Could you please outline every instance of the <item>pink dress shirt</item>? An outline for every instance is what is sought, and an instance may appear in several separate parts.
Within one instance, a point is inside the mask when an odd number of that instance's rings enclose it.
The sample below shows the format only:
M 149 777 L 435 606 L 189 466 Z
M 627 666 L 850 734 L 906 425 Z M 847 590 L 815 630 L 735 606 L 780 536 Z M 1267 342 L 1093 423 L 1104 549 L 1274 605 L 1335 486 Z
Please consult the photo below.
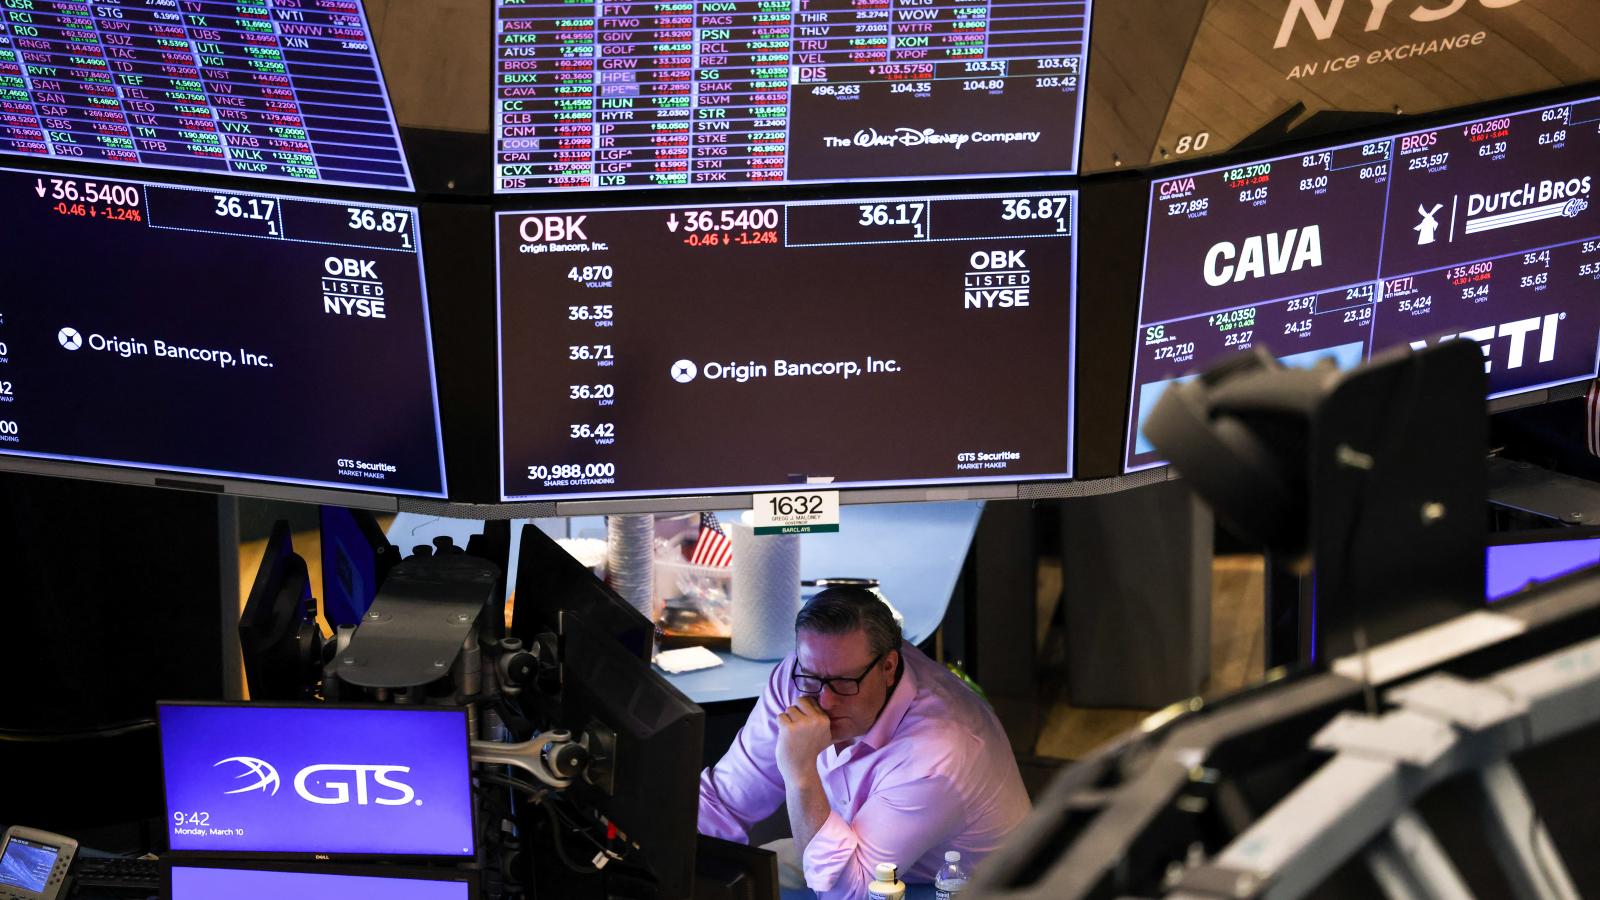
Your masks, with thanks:
M 964 865 L 972 868 L 1001 844 L 1031 810 L 1006 734 L 989 706 L 943 667 L 906 642 L 901 648 L 903 672 L 880 716 L 867 733 L 840 752 L 830 746 L 818 756 L 817 767 L 832 812 L 802 854 L 807 884 L 825 900 L 860 900 L 877 863 L 894 862 L 907 882 L 932 882 L 947 850 L 960 850 Z M 798 697 L 790 677 L 796 661 L 792 653 L 774 669 L 761 698 L 725 756 L 700 781 L 699 832 L 746 843 L 748 827 L 770 816 L 785 799 L 785 786 L 776 762 L 777 716 Z

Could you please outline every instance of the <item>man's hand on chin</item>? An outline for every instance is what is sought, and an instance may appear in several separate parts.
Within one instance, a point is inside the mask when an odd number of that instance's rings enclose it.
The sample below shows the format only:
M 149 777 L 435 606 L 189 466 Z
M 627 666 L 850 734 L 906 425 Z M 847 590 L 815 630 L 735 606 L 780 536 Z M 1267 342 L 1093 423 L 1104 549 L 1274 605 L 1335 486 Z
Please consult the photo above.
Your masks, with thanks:
M 816 777 L 816 757 L 832 742 L 830 718 L 812 697 L 802 695 L 794 705 L 778 715 L 777 763 L 786 783 L 792 785 L 808 776 Z

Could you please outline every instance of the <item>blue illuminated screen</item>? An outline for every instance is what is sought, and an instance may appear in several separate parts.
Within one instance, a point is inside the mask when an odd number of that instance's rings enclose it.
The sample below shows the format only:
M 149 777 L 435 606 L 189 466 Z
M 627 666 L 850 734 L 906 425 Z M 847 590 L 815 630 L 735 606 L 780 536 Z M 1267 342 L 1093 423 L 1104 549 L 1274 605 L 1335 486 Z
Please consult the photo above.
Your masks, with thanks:
M 1576 540 L 1558 540 L 1490 546 L 1487 551 L 1487 597 L 1491 602 L 1505 598 L 1537 582 L 1549 580 L 1591 565 L 1600 564 L 1600 538 Z
M 159 710 L 170 847 L 175 851 L 440 856 L 467 856 L 473 852 L 472 796 L 466 719 L 462 710 L 163 705 Z
M 354 897 L 381 897 L 387 900 L 469 900 L 470 884 L 464 880 L 429 880 L 326 873 L 273 871 L 175 866 L 172 871 L 171 900 L 211 900 L 225 896 L 233 900 L 276 900 L 290 896 L 297 900 L 347 900 Z

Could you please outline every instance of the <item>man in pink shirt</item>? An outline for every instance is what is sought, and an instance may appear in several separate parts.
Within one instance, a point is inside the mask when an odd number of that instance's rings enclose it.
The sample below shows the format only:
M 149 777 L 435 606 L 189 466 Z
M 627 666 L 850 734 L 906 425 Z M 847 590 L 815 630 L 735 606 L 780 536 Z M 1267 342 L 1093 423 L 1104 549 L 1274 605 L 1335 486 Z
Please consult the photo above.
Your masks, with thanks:
M 904 640 L 887 606 L 868 589 L 847 587 L 823 590 L 796 617 L 796 650 L 775 668 L 761 698 L 726 755 L 700 778 L 699 832 L 746 843 L 750 826 L 770 816 L 785 800 L 795 846 L 801 850 L 806 883 L 825 900 L 860 900 L 878 862 L 895 862 L 904 881 L 932 882 L 946 850 L 960 850 L 964 864 L 971 868 L 1002 843 L 1031 810 L 1007 737 L 989 706 L 949 672 Z

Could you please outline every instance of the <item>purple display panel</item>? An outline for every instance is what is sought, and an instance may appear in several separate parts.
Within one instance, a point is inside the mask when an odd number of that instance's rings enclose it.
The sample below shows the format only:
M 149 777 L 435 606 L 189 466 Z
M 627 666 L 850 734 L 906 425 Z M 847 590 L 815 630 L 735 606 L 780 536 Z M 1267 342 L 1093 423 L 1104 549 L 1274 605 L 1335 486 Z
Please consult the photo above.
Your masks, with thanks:
M 502 472 L 504 499 L 654 495 L 745 491 L 822 481 L 841 487 L 1062 479 L 1071 477 L 1075 193 L 1055 192 L 834 201 L 509 213 L 498 216 Z
M 159 709 L 170 848 L 181 852 L 240 853 L 467 856 L 474 852 L 472 794 L 466 719 L 462 710 L 163 705 Z
M 412 184 L 361 0 L 26 0 L 0 8 L 0 153 L 49 156 L 63 159 L 407 190 Z
M 1128 472 L 1163 462 L 1138 431 L 1163 383 L 1210 367 L 1230 353 L 1264 346 L 1276 356 L 1313 359 L 1337 347 L 1340 365 L 1352 365 L 1388 347 L 1467 337 L 1482 344 L 1491 398 L 1595 377 L 1600 305 L 1588 301 L 1600 274 L 1600 217 L 1590 207 L 1590 191 L 1600 176 L 1600 103 L 1587 100 L 1154 182 L 1125 464 Z
M 307 200 L 273 195 L 0 169 L 0 245 L 7 253 L 12 291 L 0 295 L 0 454 L 374 492 L 442 497 L 447 493 L 416 208 Z
M 382 898 L 386 900 L 471 900 L 470 883 L 463 880 L 429 880 L 344 874 L 188 867 L 177 865 L 172 868 L 170 900 L 216 900 L 223 897 L 232 900 L 350 900 L 354 898 Z
M 1492 545 L 1487 548 L 1486 573 L 1486 597 L 1491 602 L 1502 599 L 1523 589 L 1534 583 L 1553 579 L 1584 567 L 1600 564 L 1600 538 Z
M 1090 17 L 1090 0 L 615 0 L 578 4 L 558 0 L 496 0 L 495 63 L 496 191 L 506 192 L 1073 173 L 1077 168 L 1083 75 Z

